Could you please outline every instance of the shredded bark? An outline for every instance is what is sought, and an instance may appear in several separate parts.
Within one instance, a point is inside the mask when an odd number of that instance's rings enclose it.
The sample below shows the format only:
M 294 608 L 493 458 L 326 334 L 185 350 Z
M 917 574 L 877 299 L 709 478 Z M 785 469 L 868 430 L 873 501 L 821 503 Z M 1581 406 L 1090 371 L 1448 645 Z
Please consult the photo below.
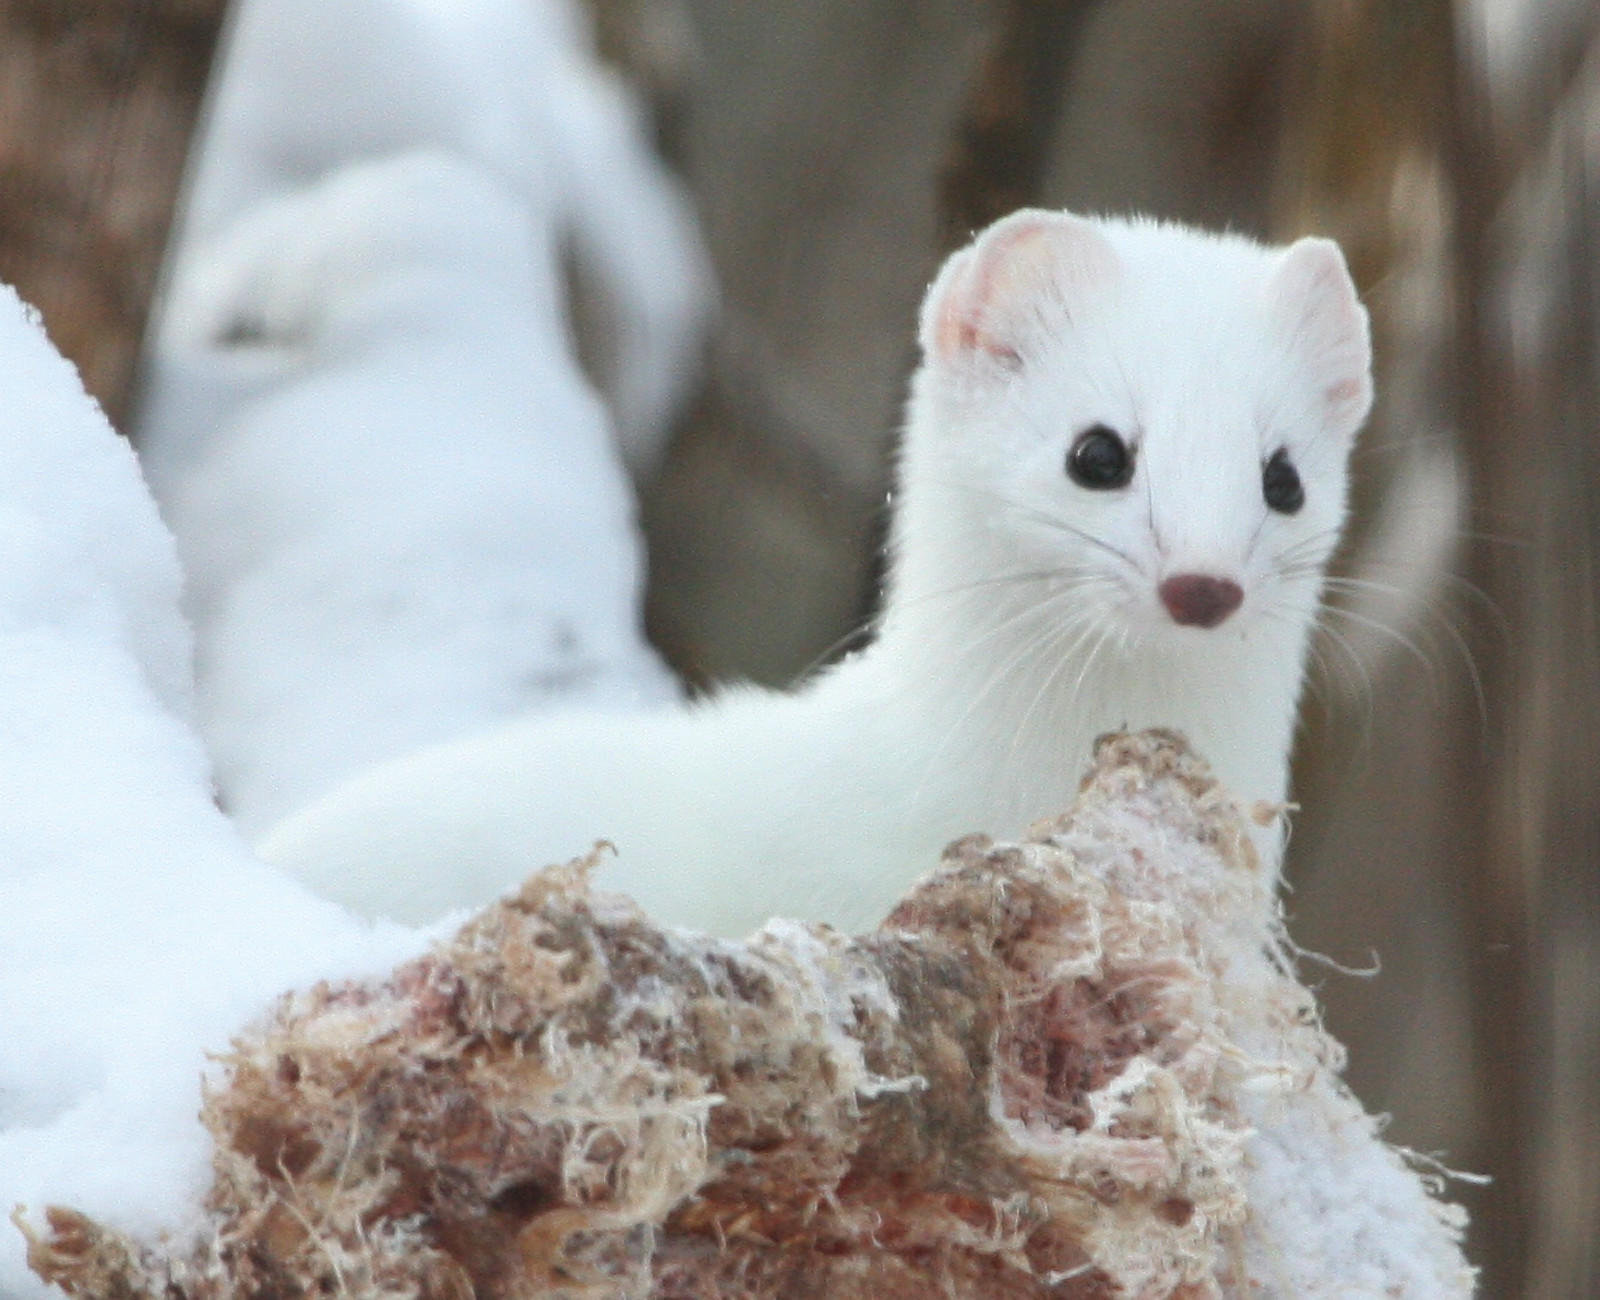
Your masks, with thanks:
M 1273 892 L 1237 809 L 1175 736 L 1108 737 L 1072 812 L 1014 846 L 963 838 L 873 934 L 851 938 L 822 926 L 776 921 L 741 944 L 657 929 L 629 900 L 590 891 L 595 857 L 540 873 L 436 950 L 379 981 L 326 985 L 285 997 L 270 1018 L 237 1041 L 202 1115 L 216 1142 L 201 1232 L 142 1243 L 56 1207 L 29 1233 L 33 1270 L 74 1296 L 132 1300 L 284 1300 L 292 1296 L 732 1300 L 919 1296 L 1105 1298 L 1323 1294 L 1298 1275 L 1280 1289 L 1281 1260 L 1309 1253 L 1275 1204 L 1355 1140 L 1397 1184 L 1437 1287 L 1409 1284 L 1408 1260 L 1386 1265 L 1379 1296 L 1467 1295 L 1472 1283 L 1456 1252 L 1457 1218 L 1425 1195 L 1336 1081 L 1341 1058 L 1284 958 Z M 1305 1118 L 1306 1096 L 1325 1099 L 1309 1138 L 1286 1139 L 1293 1175 L 1263 1186 L 1250 1143 L 1260 1125 Z M 1325 1294 L 1366 1295 L 1331 1262 Z

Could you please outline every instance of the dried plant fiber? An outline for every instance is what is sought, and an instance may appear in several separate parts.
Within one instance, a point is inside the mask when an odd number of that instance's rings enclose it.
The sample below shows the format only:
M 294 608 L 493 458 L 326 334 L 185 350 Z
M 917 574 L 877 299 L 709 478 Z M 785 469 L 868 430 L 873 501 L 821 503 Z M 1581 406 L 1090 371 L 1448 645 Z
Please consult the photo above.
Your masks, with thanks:
M 546 871 L 390 978 L 297 992 L 237 1041 L 202 1116 L 217 1146 L 201 1232 L 136 1242 L 58 1206 L 27 1226 L 34 1270 L 75 1296 L 108 1300 L 279 1300 L 315 1296 L 436 1300 L 688 1300 L 965 1298 L 1407 1300 L 1470 1296 L 1474 1282 L 1457 1245 L 1464 1220 L 1380 1136 L 1339 1078 L 1343 1052 L 1321 1029 L 1312 996 L 1295 980 L 1270 875 L 1258 862 L 1241 811 L 1173 734 L 1157 732 L 1107 738 L 1073 809 L 1017 845 L 962 839 L 874 933 L 852 938 L 821 927 L 776 921 L 740 944 L 658 929 L 626 899 L 590 892 L 588 861 Z

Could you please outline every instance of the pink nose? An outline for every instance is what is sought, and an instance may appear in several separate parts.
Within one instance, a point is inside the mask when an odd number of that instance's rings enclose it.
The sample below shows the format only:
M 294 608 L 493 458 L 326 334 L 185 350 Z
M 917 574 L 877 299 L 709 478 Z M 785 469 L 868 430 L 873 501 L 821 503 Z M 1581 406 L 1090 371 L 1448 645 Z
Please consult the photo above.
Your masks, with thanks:
M 1168 578 L 1159 585 L 1159 595 L 1174 621 L 1181 625 L 1210 629 L 1219 625 L 1239 607 L 1243 599 L 1241 586 L 1231 580 L 1196 574 L 1181 574 Z

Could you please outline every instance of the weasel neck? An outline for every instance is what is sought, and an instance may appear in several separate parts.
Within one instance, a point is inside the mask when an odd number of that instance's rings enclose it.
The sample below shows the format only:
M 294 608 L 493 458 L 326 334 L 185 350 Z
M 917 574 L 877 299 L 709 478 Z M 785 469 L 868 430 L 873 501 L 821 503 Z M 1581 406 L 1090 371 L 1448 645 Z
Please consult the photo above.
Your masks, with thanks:
M 1031 820 L 1063 811 L 1073 798 L 1098 736 L 1110 731 L 1162 727 L 1181 731 L 1234 794 L 1249 801 L 1283 802 L 1309 627 L 1257 623 L 1226 631 L 1137 638 L 1110 628 L 1077 625 L 1056 602 L 995 597 L 994 589 L 978 585 L 943 596 L 895 589 L 886 609 L 878 640 L 867 654 L 880 678 L 895 690 L 931 794 L 958 802 L 970 796 L 990 810 L 991 821 L 979 827 L 1001 834 L 1020 833 Z

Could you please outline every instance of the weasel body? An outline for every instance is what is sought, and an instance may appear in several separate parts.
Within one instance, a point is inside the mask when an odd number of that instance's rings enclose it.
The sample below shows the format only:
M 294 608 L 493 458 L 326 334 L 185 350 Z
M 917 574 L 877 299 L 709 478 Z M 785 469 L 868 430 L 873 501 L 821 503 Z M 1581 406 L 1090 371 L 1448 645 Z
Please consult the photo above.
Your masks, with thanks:
M 1336 245 L 1310 238 L 1283 249 L 1146 221 L 1098 221 L 1027 210 L 997 223 L 946 263 L 924 302 L 920 334 L 924 361 L 914 380 L 898 470 L 887 597 L 874 644 L 788 694 L 736 688 L 700 704 L 664 713 L 531 719 L 378 767 L 279 825 L 260 847 L 323 892 L 363 911 L 415 922 L 488 901 L 538 867 L 610 839 L 619 849 L 599 883 L 631 893 L 661 922 L 737 935 L 780 913 L 860 929 L 873 925 L 951 838 L 977 829 L 1005 837 L 1068 805 L 1097 735 L 1123 726 L 1181 729 L 1239 796 L 1282 801 L 1308 643 L 1318 611 L 1325 565 L 1343 527 L 1349 449 L 1372 401 L 1367 321 Z

